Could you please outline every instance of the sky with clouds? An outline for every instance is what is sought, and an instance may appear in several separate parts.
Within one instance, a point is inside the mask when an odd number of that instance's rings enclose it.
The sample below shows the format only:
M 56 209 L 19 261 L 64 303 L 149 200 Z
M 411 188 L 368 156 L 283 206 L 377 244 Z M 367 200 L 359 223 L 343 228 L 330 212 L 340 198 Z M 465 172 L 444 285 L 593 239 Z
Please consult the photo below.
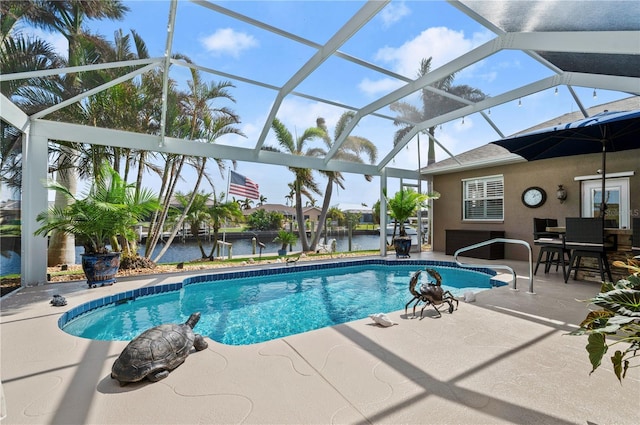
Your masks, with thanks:
M 492 39 L 495 35 L 444 1 L 398 1 L 394 0 L 341 47 L 340 51 L 409 78 L 416 78 L 421 58 L 432 57 L 432 70 Z M 189 2 L 178 2 L 173 52 L 186 55 L 199 65 L 278 87 L 286 83 L 315 52 L 314 48 L 287 39 Z M 363 1 L 230 1 L 215 3 L 318 44 L 324 44 L 362 7 Z M 329 59 L 294 90 L 298 92 L 358 108 L 368 105 L 381 96 L 405 85 L 402 81 L 334 57 Z M 550 71 L 521 52 L 503 51 L 460 71 L 455 78 L 455 84 L 466 84 L 480 89 L 490 97 L 551 75 Z M 492 119 L 506 136 L 557 116 L 578 109 L 565 87 L 561 87 L 557 95 L 550 90 L 523 98 L 519 107 L 515 102 L 492 109 Z M 169 2 L 143 0 L 124 3 L 131 9 L 123 22 L 87 22 L 88 28 L 112 40 L 114 31 L 135 29 L 146 42 L 152 57 L 162 56 L 165 48 Z M 230 90 L 237 102 L 222 105 L 232 108 L 241 118 L 240 128 L 246 137 L 226 136 L 217 142 L 251 148 L 255 145 L 276 96 L 275 91 L 239 81 L 230 80 L 236 87 Z M 451 153 L 458 154 L 500 138 L 490 124 L 477 114 L 439 126 L 435 136 Z M 301 134 L 306 128 L 314 126 L 318 117 L 324 117 L 330 132 L 345 109 L 296 96 L 286 96 L 276 115 L 293 134 Z M 257 182 L 268 203 L 284 203 L 293 176 L 285 167 L 239 162 L 237 171 Z M 333 191 L 332 204 L 372 205 L 379 197 L 379 179 L 368 184 L 362 176 L 346 174 L 346 190 Z M 378 146 L 380 160 L 392 149 L 395 128 L 389 120 L 367 117 L 361 121 L 352 134 L 369 139 Z M 389 165 L 393 167 L 414 169 L 426 162 L 427 146 L 426 138 L 421 138 L 419 163 L 417 140 L 412 140 Z M 586 107 L 623 97 L 617 93 L 600 92 L 597 99 L 593 99 L 589 88 L 575 88 Z M 31 29 L 65 52 L 67 40 L 57 35 Z M 184 87 L 189 75 L 187 71 L 174 66 L 170 76 Z M 226 183 L 217 171 L 212 171 L 218 192 L 226 190 Z M 273 132 L 269 131 L 265 144 L 276 146 Z M 446 159 L 448 155 L 441 149 L 436 150 L 436 160 Z M 415 94 L 403 100 L 421 106 Z M 397 190 L 398 182 L 389 180 L 389 191 Z M 211 81 L 221 81 L 220 76 L 204 74 Z M 389 116 L 396 115 L 387 108 L 378 111 Z M 181 190 L 191 190 L 188 177 Z M 324 188 L 325 180 L 318 175 L 319 186 Z M 202 191 L 211 192 L 212 187 L 202 186 Z

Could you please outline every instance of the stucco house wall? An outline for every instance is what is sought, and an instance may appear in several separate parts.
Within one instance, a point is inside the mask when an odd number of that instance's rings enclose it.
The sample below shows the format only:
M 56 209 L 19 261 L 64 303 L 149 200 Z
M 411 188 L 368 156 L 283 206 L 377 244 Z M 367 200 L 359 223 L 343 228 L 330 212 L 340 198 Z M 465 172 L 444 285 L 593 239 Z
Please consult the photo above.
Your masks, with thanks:
M 595 175 L 601 167 L 602 154 L 591 154 L 488 167 L 462 171 L 458 172 L 451 170 L 443 174 L 432 175 L 434 189 L 441 194 L 441 198 L 433 202 L 433 251 L 445 251 L 445 229 L 504 230 L 506 238 L 525 240 L 532 245 L 535 262 L 538 252 L 533 243 L 533 217 L 557 218 L 560 226 L 565 224 L 565 217 L 579 217 L 581 213 L 581 182 L 573 179 L 579 176 Z M 504 221 L 497 222 L 475 221 L 463 221 L 462 212 L 463 180 L 483 176 L 504 175 Z M 607 154 L 606 174 L 631 171 L 635 174 L 630 177 L 630 216 L 640 217 L 640 149 Z M 538 208 L 527 208 L 521 201 L 522 191 L 531 186 L 541 186 L 547 193 L 546 203 Z M 523 246 L 506 244 L 505 249 L 505 259 L 527 260 L 527 250 Z M 561 183 L 569 194 L 564 204 L 556 199 L 556 190 Z

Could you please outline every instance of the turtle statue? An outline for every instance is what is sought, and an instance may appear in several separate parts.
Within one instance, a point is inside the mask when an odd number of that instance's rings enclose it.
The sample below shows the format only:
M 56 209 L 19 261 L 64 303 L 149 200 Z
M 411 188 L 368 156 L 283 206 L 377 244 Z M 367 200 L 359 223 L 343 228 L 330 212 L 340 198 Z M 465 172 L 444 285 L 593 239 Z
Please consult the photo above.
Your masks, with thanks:
M 56 307 L 68 305 L 66 299 L 62 296 L 58 294 L 55 294 L 50 302 L 51 305 Z
M 154 383 L 168 376 L 169 372 L 183 363 L 193 347 L 199 352 L 209 346 L 202 336 L 194 333 L 193 329 L 200 318 L 200 312 L 192 314 L 184 324 L 164 324 L 146 330 L 128 344 L 114 363 L 112 367 L 111 378 L 118 380 L 121 386 L 131 382 L 138 382 L 146 378 Z

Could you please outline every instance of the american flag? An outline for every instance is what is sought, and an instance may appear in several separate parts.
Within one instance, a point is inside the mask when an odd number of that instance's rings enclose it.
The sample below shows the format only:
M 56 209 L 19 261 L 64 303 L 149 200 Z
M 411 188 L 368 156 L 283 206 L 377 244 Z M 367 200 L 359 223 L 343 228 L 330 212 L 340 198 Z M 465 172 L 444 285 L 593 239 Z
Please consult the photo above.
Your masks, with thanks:
M 253 199 L 259 199 L 259 186 L 250 179 L 244 176 L 233 171 L 230 171 L 229 194 L 233 194 L 241 196 L 246 198 Z

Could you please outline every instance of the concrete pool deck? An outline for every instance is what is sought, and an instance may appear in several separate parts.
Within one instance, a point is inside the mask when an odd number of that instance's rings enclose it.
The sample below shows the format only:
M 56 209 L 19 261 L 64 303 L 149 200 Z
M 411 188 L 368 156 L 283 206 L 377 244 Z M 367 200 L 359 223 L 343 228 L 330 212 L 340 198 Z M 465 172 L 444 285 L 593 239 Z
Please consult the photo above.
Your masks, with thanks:
M 249 346 L 227 346 L 208 339 L 209 348 L 191 355 L 165 379 L 156 383 L 144 382 L 121 387 L 110 376 L 110 368 L 127 342 L 92 341 L 71 336 L 58 329 L 57 322 L 62 312 L 93 299 L 139 287 L 174 282 L 197 273 L 123 279 L 113 286 L 90 290 L 78 281 L 23 289 L 2 299 L 1 320 L 1 377 L 6 409 L 2 424 L 325 424 L 337 423 L 360 424 L 374 423 L 495 424 L 502 423 L 541 424 L 640 424 L 640 370 L 632 369 L 621 385 L 611 371 L 608 356 L 593 375 L 585 347 L 586 337 L 566 336 L 588 313 L 588 305 L 575 300 L 591 298 L 599 289 L 598 283 L 569 280 L 565 285 L 560 273 L 538 274 L 534 281 L 535 296 L 528 293 L 528 265 L 522 262 L 467 259 L 485 264 L 506 263 L 518 271 L 518 292 L 506 286 L 478 293 L 476 303 L 461 303 L 458 310 L 437 319 L 433 308 L 427 308 L 423 319 L 405 315 L 404 311 L 387 312 L 400 325 L 382 329 L 366 319 Z M 55 293 L 66 296 L 68 306 L 54 308 L 48 303 Z M 449 256 L 428 252 L 420 258 L 451 261 Z

